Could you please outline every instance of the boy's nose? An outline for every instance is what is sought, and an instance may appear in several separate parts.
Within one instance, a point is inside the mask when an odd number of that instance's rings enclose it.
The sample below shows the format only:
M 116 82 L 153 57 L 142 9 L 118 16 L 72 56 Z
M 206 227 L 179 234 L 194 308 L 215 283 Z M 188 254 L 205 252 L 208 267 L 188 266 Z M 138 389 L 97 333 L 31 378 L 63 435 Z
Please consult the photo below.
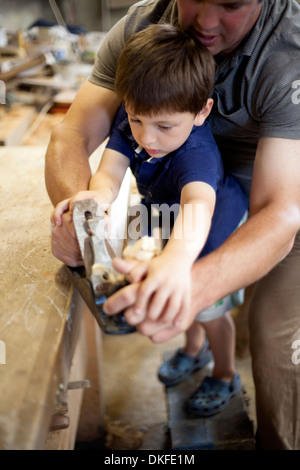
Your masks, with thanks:
M 143 146 L 144 147 L 148 147 L 152 145 L 156 140 L 154 135 L 152 132 L 148 131 L 144 131 L 141 135 L 141 142 Z

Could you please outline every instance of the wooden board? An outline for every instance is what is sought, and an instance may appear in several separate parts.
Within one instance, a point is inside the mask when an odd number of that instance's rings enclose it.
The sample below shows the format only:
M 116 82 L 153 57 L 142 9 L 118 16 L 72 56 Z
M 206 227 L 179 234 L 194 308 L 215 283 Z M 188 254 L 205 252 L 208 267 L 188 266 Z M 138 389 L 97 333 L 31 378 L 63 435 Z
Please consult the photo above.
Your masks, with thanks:
M 68 389 L 65 395 L 65 407 L 60 409 L 58 406 L 51 424 L 56 422 L 55 420 L 56 416 L 64 418 L 69 426 L 61 430 L 55 430 L 51 431 L 51 426 L 45 445 L 45 450 L 67 450 L 74 449 L 76 440 L 78 426 L 85 387 L 80 386 L 83 377 L 87 376 L 87 341 L 85 325 L 83 324 L 80 330 L 68 378 L 69 382 L 68 388 L 72 384 L 78 383 L 80 387 L 73 389 Z M 86 312 L 89 317 L 91 316 L 89 312 Z M 95 421 L 98 422 L 95 415 Z
M 58 391 L 64 394 L 68 382 L 71 363 L 80 329 L 82 312 L 82 302 L 77 292 L 73 292 L 63 265 L 51 254 L 50 239 L 50 224 L 49 219 L 52 209 L 45 189 L 44 178 L 44 147 L 1 147 L 0 152 L 0 199 L 1 223 L 0 238 L 1 243 L 0 262 L 1 283 L 0 288 L 0 341 L 5 347 L 5 361 L 0 362 L 0 449 L 18 450 L 25 449 L 43 449 L 47 435 L 53 411 L 57 405 Z
M 210 375 L 209 365 L 203 369 L 194 373 L 181 383 L 173 387 L 166 388 L 170 432 L 172 449 L 175 450 L 255 450 L 255 440 L 253 432 L 253 424 L 249 417 L 247 406 L 247 395 L 245 389 L 233 397 L 225 410 L 215 416 L 206 418 L 194 417 L 187 412 L 185 406 L 186 401 L 198 387 L 205 375 Z M 164 357 L 164 359 L 169 357 L 171 353 L 167 352 Z

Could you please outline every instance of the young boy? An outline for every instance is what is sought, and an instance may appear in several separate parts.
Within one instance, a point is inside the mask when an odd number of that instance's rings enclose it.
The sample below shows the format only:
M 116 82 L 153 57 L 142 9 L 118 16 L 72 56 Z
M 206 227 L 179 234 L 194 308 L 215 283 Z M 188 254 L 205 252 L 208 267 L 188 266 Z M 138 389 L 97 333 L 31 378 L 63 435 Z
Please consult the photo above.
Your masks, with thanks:
M 238 226 L 246 215 L 248 204 L 245 195 L 235 180 L 225 175 L 220 155 L 206 119 L 210 113 L 213 103 L 209 96 L 213 86 L 215 70 L 214 60 L 210 53 L 189 35 L 173 26 L 160 24 L 150 26 L 137 34 L 128 41 L 119 58 L 115 85 L 116 91 L 123 103 L 115 119 L 110 138 L 97 171 L 90 181 L 89 191 L 83 191 L 57 205 L 52 218 L 56 224 L 60 224 L 60 216 L 65 211 L 72 210 L 76 200 L 94 198 L 102 210 L 106 211 L 117 195 L 126 170 L 130 166 L 146 204 L 181 205 L 169 240 L 160 255 L 146 263 L 141 263 L 132 270 L 130 276 L 141 281 L 135 308 L 136 324 L 140 323 L 144 310 L 150 320 L 165 321 L 176 318 L 189 308 L 190 290 L 190 269 L 197 257 L 206 255 L 223 243 Z M 178 350 L 172 358 L 161 366 L 157 376 L 167 386 L 178 384 L 194 370 L 204 367 L 213 357 L 215 362 L 212 377 L 205 377 L 199 388 L 188 401 L 188 408 L 192 413 L 202 416 L 213 415 L 225 408 L 230 398 L 241 389 L 241 381 L 234 364 L 235 340 L 233 323 L 227 311 L 235 306 L 232 300 L 241 294 L 237 293 L 198 315 L 197 320 L 187 332 L 185 348 Z M 202 325 L 205 329 L 211 350 L 204 338 Z

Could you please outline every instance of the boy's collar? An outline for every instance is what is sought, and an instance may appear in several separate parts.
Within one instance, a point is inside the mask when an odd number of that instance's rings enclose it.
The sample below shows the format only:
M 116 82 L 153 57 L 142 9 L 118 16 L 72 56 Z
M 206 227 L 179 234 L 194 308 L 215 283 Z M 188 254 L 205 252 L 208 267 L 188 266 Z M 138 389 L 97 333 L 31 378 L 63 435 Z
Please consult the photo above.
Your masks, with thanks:
M 146 151 L 143 147 L 139 146 L 135 149 L 135 154 L 136 158 L 139 158 L 145 161 L 150 164 L 156 164 L 159 162 L 161 162 L 165 168 L 168 168 L 170 164 L 171 157 L 173 152 L 170 153 L 164 156 L 159 158 L 151 157 Z

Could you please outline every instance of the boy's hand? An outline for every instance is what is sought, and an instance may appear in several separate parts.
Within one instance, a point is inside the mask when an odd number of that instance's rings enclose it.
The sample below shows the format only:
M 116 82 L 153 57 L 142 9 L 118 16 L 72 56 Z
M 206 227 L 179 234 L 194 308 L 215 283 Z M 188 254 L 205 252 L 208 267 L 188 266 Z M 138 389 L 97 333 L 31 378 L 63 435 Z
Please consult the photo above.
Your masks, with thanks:
M 103 194 L 99 191 L 92 190 L 89 190 L 85 191 L 81 191 L 79 192 L 70 199 L 69 205 L 69 209 L 72 213 L 74 208 L 75 203 L 79 201 L 91 199 L 95 200 L 97 204 L 102 210 L 104 212 L 109 208 L 109 204 L 105 202 L 105 198 Z
M 70 211 L 71 215 L 73 212 L 74 206 L 77 201 L 85 200 L 90 199 L 94 199 L 98 205 L 104 212 L 108 209 L 109 205 L 108 203 L 104 202 L 100 192 L 89 190 L 81 191 L 72 197 L 64 200 L 58 203 L 53 212 L 50 219 L 52 226 L 58 225 L 58 226 L 62 225 L 62 214 L 65 212 Z
M 63 213 L 67 212 L 69 209 L 69 205 L 71 198 L 68 198 L 58 203 L 53 211 L 51 216 L 50 218 L 52 227 L 59 226 L 61 226 L 63 221 L 62 218 Z
M 129 277 L 133 283 L 141 282 L 140 283 L 135 304 L 126 317 L 127 321 L 131 324 L 135 325 L 145 320 L 154 321 L 158 323 L 173 323 L 176 319 L 185 315 L 189 311 L 190 297 L 190 269 L 177 257 L 162 254 L 162 255 L 153 259 L 148 262 L 140 263 L 130 271 Z
M 100 208 L 104 211 L 104 207 L 107 209 L 109 205 L 100 201 L 101 197 L 97 191 L 81 191 L 71 198 L 68 198 L 58 203 L 52 213 L 50 218 L 52 227 L 52 251 L 53 255 L 68 265 L 74 267 L 84 264 L 83 263 L 77 239 L 72 216 L 75 202 L 88 199 L 95 199 Z M 104 213 L 107 227 L 109 231 L 109 217 Z

